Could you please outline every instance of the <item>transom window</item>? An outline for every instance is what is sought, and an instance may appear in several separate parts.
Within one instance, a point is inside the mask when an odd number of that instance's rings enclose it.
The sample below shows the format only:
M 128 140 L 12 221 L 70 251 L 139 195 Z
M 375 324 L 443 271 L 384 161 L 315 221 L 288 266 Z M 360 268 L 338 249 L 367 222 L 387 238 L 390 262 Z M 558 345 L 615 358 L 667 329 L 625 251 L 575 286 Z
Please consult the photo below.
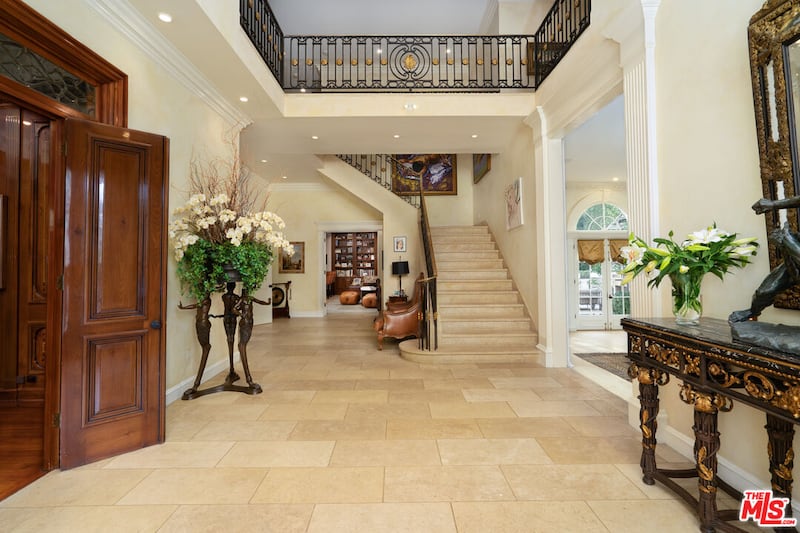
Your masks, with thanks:
M 577 221 L 576 229 L 580 231 L 610 231 L 629 230 L 627 216 L 618 206 L 608 203 L 599 203 L 587 208 Z

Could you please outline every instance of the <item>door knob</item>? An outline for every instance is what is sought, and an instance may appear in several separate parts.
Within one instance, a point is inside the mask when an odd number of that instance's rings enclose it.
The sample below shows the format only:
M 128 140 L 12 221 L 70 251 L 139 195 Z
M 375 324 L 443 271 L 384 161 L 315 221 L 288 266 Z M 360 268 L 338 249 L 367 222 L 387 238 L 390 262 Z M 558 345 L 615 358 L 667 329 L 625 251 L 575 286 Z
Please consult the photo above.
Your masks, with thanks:
M 150 325 L 152 329 L 157 329 L 155 330 L 161 329 L 162 325 L 160 321 L 158 320 L 153 320 Z

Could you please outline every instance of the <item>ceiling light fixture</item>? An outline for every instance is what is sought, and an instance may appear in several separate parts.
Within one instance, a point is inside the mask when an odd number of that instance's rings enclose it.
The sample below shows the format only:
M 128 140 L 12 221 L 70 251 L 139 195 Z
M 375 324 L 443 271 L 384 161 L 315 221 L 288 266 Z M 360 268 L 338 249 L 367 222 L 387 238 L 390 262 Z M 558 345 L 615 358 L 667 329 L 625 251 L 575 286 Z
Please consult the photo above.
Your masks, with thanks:
M 398 139 L 400 138 L 400 135 L 399 134 L 395 134 L 394 133 L 393 138 Z
M 413 111 L 417 109 L 417 105 L 413 103 L 408 103 L 404 104 L 405 111 Z
M 612 177 L 612 181 L 614 182 L 618 182 L 619 180 L 619 178 L 615 176 L 616 177 Z
M 376 54 L 382 54 L 382 50 L 383 49 L 380 48 L 376 49 Z
M 238 99 L 242 102 L 248 102 L 249 99 L 247 97 L 243 96 Z
M 262 158 L 261 163 L 267 163 L 268 161 L 267 159 L 263 159 Z
M 475 139 L 478 138 L 478 134 L 473 134 L 472 133 L 471 138 Z
M 320 138 L 316 135 L 312 135 L 311 138 L 313 140 L 317 140 Z
M 452 52 L 452 50 L 448 48 L 447 50 L 446 48 L 446 54 L 451 54 Z
M 172 16 L 168 13 L 164 12 L 160 12 L 158 15 L 159 20 L 163 22 L 168 23 L 172 22 Z
M 306 91 L 306 89 L 305 88 L 301 88 L 300 91 L 301 93 L 305 93 Z
M 282 179 L 286 180 L 287 178 L 288 180 L 288 176 L 284 176 L 286 175 L 282 176 Z

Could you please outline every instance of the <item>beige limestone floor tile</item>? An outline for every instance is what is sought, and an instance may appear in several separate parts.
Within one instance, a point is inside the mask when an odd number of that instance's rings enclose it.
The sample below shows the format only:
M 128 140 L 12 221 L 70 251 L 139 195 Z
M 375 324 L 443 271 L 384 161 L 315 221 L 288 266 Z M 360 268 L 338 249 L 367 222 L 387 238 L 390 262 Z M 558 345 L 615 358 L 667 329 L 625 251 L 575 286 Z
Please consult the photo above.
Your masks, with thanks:
M 377 504 L 316 504 L 307 533 L 352 533 L 356 532 L 373 533 L 456 533 L 451 507 L 445 503 L 381 503 Z
M 390 373 L 389 369 L 377 368 L 370 368 L 366 369 L 362 368 L 353 368 L 349 369 L 345 368 L 340 369 L 336 368 L 330 370 L 327 376 L 327 379 L 343 379 L 366 380 L 388 380 Z
M 583 436 L 597 437 L 616 436 L 625 436 L 632 437 L 641 436 L 640 430 L 629 425 L 627 417 L 604 416 L 602 417 L 568 417 L 564 419 Z
M 427 467 L 387 467 L 385 474 L 385 485 L 384 500 L 388 502 L 482 501 L 514 500 L 514 494 L 498 466 L 429 466 Z
M 424 390 L 424 384 L 422 379 L 371 379 L 367 380 L 363 379 L 356 382 L 356 390 Z
M 512 401 L 508 403 L 519 417 L 541 417 L 556 416 L 560 417 L 575 416 L 597 416 L 600 414 L 597 410 L 593 408 L 593 402 L 580 401 Z
M 442 465 L 489 465 L 512 464 L 551 464 L 552 461 L 543 448 L 539 444 L 536 439 L 439 439 L 437 442 L 441 459 Z
M 547 401 L 561 401 L 584 400 L 596 401 L 601 399 L 605 396 L 603 392 L 598 391 L 581 387 L 535 387 L 531 390 L 541 399 Z
M 384 390 L 330 391 L 321 390 L 317 392 L 311 404 L 320 403 L 326 404 L 333 403 L 388 403 L 388 391 Z
M 387 403 L 385 404 L 349 404 L 345 420 L 374 419 L 378 419 L 385 420 L 394 418 L 413 419 L 417 418 L 422 419 L 431 419 L 431 411 L 428 403 Z
M 660 533 L 684 533 L 699 530 L 699 521 L 691 510 L 682 501 L 672 500 L 663 500 L 661 501 L 587 501 L 588 504 L 608 529 L 616 533 L 642 533 L 644 524 L 649 524 L 652 531 L 656 530 Z
M 638 464 L 640 460 L 642 449 L 640 440 L 635 437 L 573 437 L 567 442 L 560 438 L 544 437 L 538 437 L 538 441 L 555 463 L 564 464 Z
M 492 384 L 490 380 L 486 378 L 463 378 L 459 379 L 449 378 L 443 379 L 424 379 L 424 385 L 426 390 L 456 390 L 476 388 L 492 388 Z
M 390 373 L 390 379 L 452 379 L 453 377 L 452 372 L 448 369 L 433 369 L 418 365 L 414 367 L 392 369 Z
M 342 440 L 364 440 L 385 439 L 386 433 L 386 421 L 360 418 L 353 420 L 308 420 L 298 421 L 289 438 L 294 441 Z
M 324 466 L 328 465 L 334 445 L 333 441 L 313 441 L 307 442 L 297 441 L 259 441 L 257 442 L 237 442 L 232 448 L 228 454 L 219 461 L 219 467 L 243 467 L 256 468 L 279 467 L 299 467 Z
M 135 470 L 123 470 L 87 469 L 85 470 L 53 471 L 31 484 L 0 502 L 0 508 L 13 507 L 36 507 L 86 505 L 113 505 L 130 490 L 143 480 L 151 471 L 147 469 Z
M 489 378 L 514 377 L 510 369 L 482 368 L 474 367 L 472 368 L 455 368 L 451 369 L 453 376 L 458 379 L 471 378 Z
M 501 402 L 518 401 L 523 402 L 540 400 L 541 398 L 532 391 L 528 390 L 506 389 L 465 389 L 462 391 L 464 399 L 468 402 Z
M 330 462 L 331 466 L 420 466 L 441 465 L 440 457 L 436 442 L 432 440 L 375 440 L 371 441 L 337 441 Z
M 500 467 L 508 480 L 518 500 L 539 500 L 558 501 L 587 500 L 601 495 L 605 498 L 616 500 L 631 500 L 646 499 L 646 495 L 613 465 L 509 465 Z
M 251 504 L 249 505 L 182 505 L 176 510 L 158 533 L 184 533 L 188 532 L 201 533 L 252 533 L 256 531 L 260 533 L 305 533 L 314 507 L 309 504 Z
M 593 400 L 592 403 L 593 407 L 603 416 L 627 416 L 628 410 L 628 405 L 623 399 L 601 399 L 599 400 Z
M 459 533 L 486 533 L 490 532 L 515 533 L 563 533 L 567 532 L 594 533 L 605 533 L 609 531 L 586 503 L 581 501 L 567 501 L 563 502 L 453 502 L 452 507 Z
M 347 411 L 347 404 L 342 403 L 338 404 L 303 404 L 299 405 L 293 404 L 274 404 L 269 406 L 260 417 L 261 420 L 343 420 Z
M 273 468 L 269 472 L 251 500 L 254 503 L 357 503 L 380 502 L 383 498 L 384 469 L 380 467 L 330 467 L 326 468 Z
M 166 425 L 166 434 L 165 439 L 167 442 L 182 441 L 186 441 L 190 440 L 209 423 L 207 420 L 190 418 L 186 417 L 182 417 L 174 420 L 167 420 Z
M 398 440 L 436 439 L 441 438 L 481 438 L 482 434 L 475 420 L 463 419 L 452 420 L 442 419 L 433 420 L 417 419 L 389 419 L 387 423 L 386 439 Z
M 241 441 L 266 440 L 270 441 L 287 439 L 297 423 L 293 421 L 213 421 L 207 423 L 193 438 L 193 440 L 208 441 L 230 440 Z
M 647 485 L 642 480 L 643 476 L 641 466 L 638 464 L 619 464 L 615 465 L 620 471 L 650 499 L 677 499 L 679 496 L 671 490 L 662 484 L 657 482 L 653 485 Z M 687 463 L 685 464 L 658 464 L 659 468 L 689 468 L 693 466 Z M 695 488 L 697 481 L 692 479 Z
M 536 388 L 563 387 L 560 383 L 551 377 L 543 376 L 538 377 L 506 377 L 490 378 L 489 380 L 495 388 L 502 389 L 528 389 L 532 390 Z
M 248 468 L 212 468 L 206 469 L 190 468 L 188 469 L 159 469 L 154 471 L 120 500 L 118 505 L 177 504 L 244 504 L 248 502 L 266 475 L 268 469 Z
M 555 437 L 570 437 L 580 435 L 563 417 L 532 417 L 530 418 L 504 419 L 478 419 L 477 422 L 484 437 L 489 438 L 521 438 L 554 436 Z
M 204 405 L 198 404 L 192 405 L 185 416 L 198 420 L 239 420 L 243 421 L 252 420 L 257 420 L 267 407 L 266 403 L 244 405 L 235 403 L 227 403 L 225 404 L 208 404 Z
M 74 507 L 48 507 L 36 509 L 0 509 L 0 530 L 17 533 L 108 533 L 113 523 L 113 532 L 118 533 L 156 531 L 170 516 L 175 511 L 177 506 L 171 505 L 127 506 L 94 506 L 83 505 Z
M 229 452 L 234 443 L 229 441 L 210 442 L 192 441 L 190 442 L 168 442 L 161 445 L 156 445 L 118 456 L 109 463 L 106 468 L 115 469 L 142 468 L 170 468 L 193 467 L 214 467 L 224 455 Z
M 461 390 L 425 390 L 423 391 L 389 391 L 389 403 L 415 403 L 438 402 L 450 402 L 465 401 Z
M 353 390 L 355 386 L 355 380 L 332 380 L 318 379 L 312 380 L 307 380 L 270 381 L 261 384 L 264 390 L 304 391 L 335 390 Z
M 479 418 L 483 419 L 494 418 L 516 418 L 515 412 L 510 408 L 508 403 L 504 402 L 484 402 L 470 403 L 464 402 L 452 403 L 430 402 L 430 407 L 431 417 L 435 419 Z
M 286 403 L 299 404 L 309 404 L 313 398 L 316 391 L 312 390 L 292 391 L 294 390 L 265 390 L 261 393 L 254 396 L 243 396 L 238 399 L 235 404 L 251 402 L 251 398 L 262 400 L 270 404 L 282 404 Z

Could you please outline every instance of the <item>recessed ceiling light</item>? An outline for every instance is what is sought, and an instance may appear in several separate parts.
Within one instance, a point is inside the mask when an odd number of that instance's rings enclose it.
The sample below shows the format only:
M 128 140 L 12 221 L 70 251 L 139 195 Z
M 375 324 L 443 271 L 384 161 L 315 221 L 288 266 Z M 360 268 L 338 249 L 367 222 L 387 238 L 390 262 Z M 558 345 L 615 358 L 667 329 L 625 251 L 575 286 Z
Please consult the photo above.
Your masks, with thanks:
M 172 16 L 168 13 L 164 12 L 160 12 L 158 15 L 159 20 L 163 22 L 168 23 L 172 22 Z
M 301 93 L 305 93 L 306 91 L 306 89 L 305 88 L 301 88 L 300 91 Z
M 417 105 L 413 103 L 406 103 L 405 105 L 404 103 L 404 108 L 408 111 L 413 111 L 417 109 Z
M 614 182 L 618 182 L 619 180 L 619 178 L 615 176 L 616 177 L 612 177 L 612 181 Z
M 313 140 L 317 140 L 320 138 L 316 135 L 312 135 L 311 138 Z
M 472 133 L 471 138 L 475 139 L 479 137 L 478 136 L 477 134 L 473 134 Z
M 288 176 L 284 176 L 286 175 L 282 176 L 282 179 L 286 180 L 287 178 L 288 180 Z
M 32 122 L 27 120 L 23 120 L 22 123 L 23 125 L 27 126 L 31 126 L 32 124 Z
M 376 48 L 376 53 L 378 54 L 382 54 L 382 50 L 383 49 L 379 48 L 377 50 Z
M 393 138 L 398 139 L 400 138 L 400 135 L 399 134 L 395 134 L 394 133 Z
M 267 163 L 268 161 L 267 159 L 263 159 L 262 158 L 261 163 Z
M 241 102 L 248 102 L 249 99 L 245 96 L 243 96 L 239 98 Z

